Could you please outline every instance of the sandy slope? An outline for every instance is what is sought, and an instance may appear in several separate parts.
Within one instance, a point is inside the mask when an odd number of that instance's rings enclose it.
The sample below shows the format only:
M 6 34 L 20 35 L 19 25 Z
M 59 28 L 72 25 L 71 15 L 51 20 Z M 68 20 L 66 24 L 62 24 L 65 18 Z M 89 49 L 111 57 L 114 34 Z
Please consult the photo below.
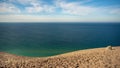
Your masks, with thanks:
M 77 51 L 69 53 L 59 55 L 55 56 L 39 58 L 40 57 L 36 58 L 25 57 L 13 55 L 6 53 L 0 52 L 0 68 L 120 68 L 120 47 L 113 47 L 112 50 L 107 48 L 102 48 L 90 49 Z

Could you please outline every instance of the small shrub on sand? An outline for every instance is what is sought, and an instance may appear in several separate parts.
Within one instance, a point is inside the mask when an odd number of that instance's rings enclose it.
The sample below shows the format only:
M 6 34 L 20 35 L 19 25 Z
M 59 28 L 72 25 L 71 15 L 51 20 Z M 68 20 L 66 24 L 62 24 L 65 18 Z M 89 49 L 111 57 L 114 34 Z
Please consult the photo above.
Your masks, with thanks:
M 109 50 L 112 50 L 112 46 L 110 45 L 111 46 L 107 46 L 108 51 Z

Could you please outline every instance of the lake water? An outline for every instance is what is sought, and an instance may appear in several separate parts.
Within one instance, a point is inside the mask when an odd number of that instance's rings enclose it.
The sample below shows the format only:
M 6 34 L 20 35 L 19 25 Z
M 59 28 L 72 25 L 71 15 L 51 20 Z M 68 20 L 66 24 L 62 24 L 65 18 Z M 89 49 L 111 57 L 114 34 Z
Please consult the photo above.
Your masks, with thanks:
M 34 57 L 41 56 L 50 56 L 60 54 L 77 50 L 88 49 L 90 48 L 105 47 L 109 45 L 115 46 L 119 46 L 120 44 L 120 23 L 0 23 L 0 51 L 5 52 L 6 52 L 19 55 L 28 56 L 36 56 Z

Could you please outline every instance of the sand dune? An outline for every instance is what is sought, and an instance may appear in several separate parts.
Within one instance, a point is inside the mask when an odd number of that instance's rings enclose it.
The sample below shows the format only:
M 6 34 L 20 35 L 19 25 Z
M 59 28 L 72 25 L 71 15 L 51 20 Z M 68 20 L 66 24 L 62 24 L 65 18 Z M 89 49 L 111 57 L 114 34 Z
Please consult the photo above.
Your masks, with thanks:
M 48 57 L 38 57 L 34 58 L 32 57 L 28 57 L 18 56 L 6 53 L 0 52 L 0 68 L 120 68 L 120 47 L 106 47 L 104 48 L 97 48 L 93 49 L 81 50 L 68 53 L 54 56 Z

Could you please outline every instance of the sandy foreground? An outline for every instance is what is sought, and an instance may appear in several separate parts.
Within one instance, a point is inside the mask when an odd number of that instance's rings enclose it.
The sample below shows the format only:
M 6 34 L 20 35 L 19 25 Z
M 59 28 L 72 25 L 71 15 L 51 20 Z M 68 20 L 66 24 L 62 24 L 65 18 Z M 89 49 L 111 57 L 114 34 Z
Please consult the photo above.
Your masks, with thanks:
M 0 52 L 0 68 L 120 68 L 120 47 L 112 47 L 112 49 L 108 47 L 104 47 L 106 48 L 98 48 L 83 50 L 76 51 L 72 52 L 59 55 L 48 57 L 38 57 L 34 58 L 32 57 L 28 57 L 18 56 L 2 52 Z

